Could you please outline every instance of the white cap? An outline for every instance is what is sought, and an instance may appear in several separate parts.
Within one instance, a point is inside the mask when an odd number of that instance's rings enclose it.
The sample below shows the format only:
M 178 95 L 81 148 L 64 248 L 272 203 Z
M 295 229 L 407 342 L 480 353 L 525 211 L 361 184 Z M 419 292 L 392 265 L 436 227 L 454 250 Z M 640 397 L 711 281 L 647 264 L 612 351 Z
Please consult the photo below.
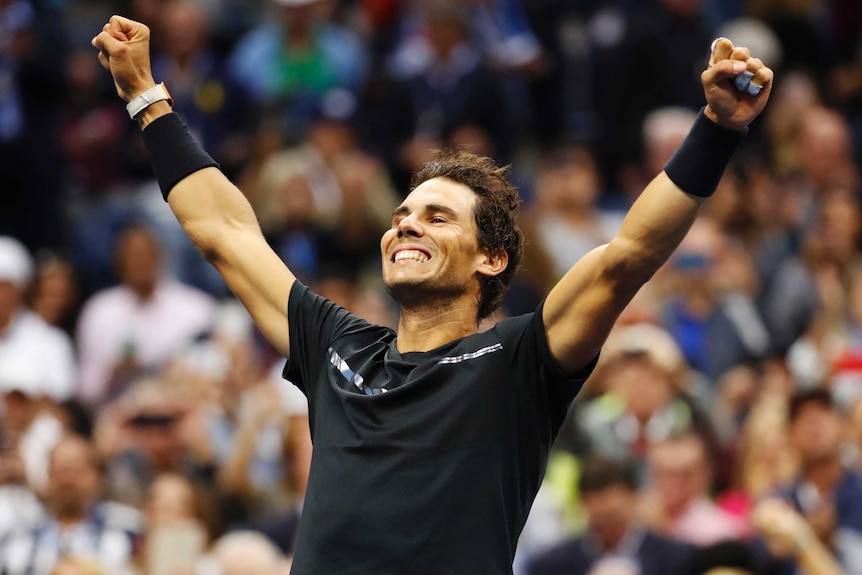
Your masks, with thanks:
M 40 374 L 33 363 L 25 360 L 18 361 L 12 358 L 5 358 L 0 367 L 0 393 L 5 393 L 20 392 L 26 396 L 34 398 L 42 396 L 47 391 L 43 388 Z
M 5 281 L 10 282 L 20 287 L 25 287 L 30 280 L 33 274 L 33 261 L 31 256 L 27 249 L 15 238 L 8 236 L 0 236 L 0 281 Z

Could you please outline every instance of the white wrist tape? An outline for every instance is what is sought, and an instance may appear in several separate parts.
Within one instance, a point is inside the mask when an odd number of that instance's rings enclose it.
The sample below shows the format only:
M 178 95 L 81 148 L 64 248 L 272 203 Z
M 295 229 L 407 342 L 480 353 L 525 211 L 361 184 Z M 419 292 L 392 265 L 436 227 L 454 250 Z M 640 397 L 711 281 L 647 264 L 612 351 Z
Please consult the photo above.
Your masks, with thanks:
M 141 112 L 154 103 L 160 101 L 167 100 L 170 105 L 173 106 L 173 101 L 163 82 L 142 93 L 127 103 L 126 109 L 131 119 L 135 119 Z

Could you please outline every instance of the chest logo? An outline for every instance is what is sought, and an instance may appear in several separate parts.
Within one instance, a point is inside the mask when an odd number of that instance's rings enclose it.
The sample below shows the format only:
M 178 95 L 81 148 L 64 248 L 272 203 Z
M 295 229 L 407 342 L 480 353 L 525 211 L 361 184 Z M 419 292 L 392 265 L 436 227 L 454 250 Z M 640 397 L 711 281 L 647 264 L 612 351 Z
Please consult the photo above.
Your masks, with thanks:
M 329 361 L 347 381 L 351 383 L 362 393 L 366 395 L 379 395 L 388 391 L 386 388 L 380 388 L 370 387 L 365 385 L 363 377 L 352 369 L 331 346 L 328 350 Z

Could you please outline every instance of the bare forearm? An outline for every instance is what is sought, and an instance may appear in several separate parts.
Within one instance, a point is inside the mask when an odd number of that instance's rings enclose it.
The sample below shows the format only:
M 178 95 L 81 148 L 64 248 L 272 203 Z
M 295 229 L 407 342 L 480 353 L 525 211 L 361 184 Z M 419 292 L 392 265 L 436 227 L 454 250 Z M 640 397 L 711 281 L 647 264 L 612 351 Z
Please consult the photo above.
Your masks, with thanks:
M 831 553 L 821 541 L 817 537 L 812 534 L 809 538 L 804 541 L 799 542 L 800 549 L 797 557 L 797 561 L 802 571 L 805 575 L 843 575 L 843 570 Z
M 635 289 L 652 276 L 671 255 L 686 235 L 699 213 L 705 199 L 685 194 L 662 171 L 644 190 L 628 213 L 618 234 L 609 244 L 605 254 L 608 261 L 608 270 L 618 270 L 621 282 L 637 284 L 631 287 Z

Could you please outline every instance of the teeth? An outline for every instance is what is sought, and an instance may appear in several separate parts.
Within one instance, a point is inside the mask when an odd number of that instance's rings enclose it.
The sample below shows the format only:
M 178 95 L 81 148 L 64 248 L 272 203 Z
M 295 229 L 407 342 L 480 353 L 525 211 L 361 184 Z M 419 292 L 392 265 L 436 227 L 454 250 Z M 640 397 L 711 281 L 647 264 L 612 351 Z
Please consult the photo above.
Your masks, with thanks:
M 419 262 L 425 262 L 429 259 L 426 254 L 419 250 L 403 250 L 396 253 L 394 260 L 396 262 L 406 260 L 413 260 Z

